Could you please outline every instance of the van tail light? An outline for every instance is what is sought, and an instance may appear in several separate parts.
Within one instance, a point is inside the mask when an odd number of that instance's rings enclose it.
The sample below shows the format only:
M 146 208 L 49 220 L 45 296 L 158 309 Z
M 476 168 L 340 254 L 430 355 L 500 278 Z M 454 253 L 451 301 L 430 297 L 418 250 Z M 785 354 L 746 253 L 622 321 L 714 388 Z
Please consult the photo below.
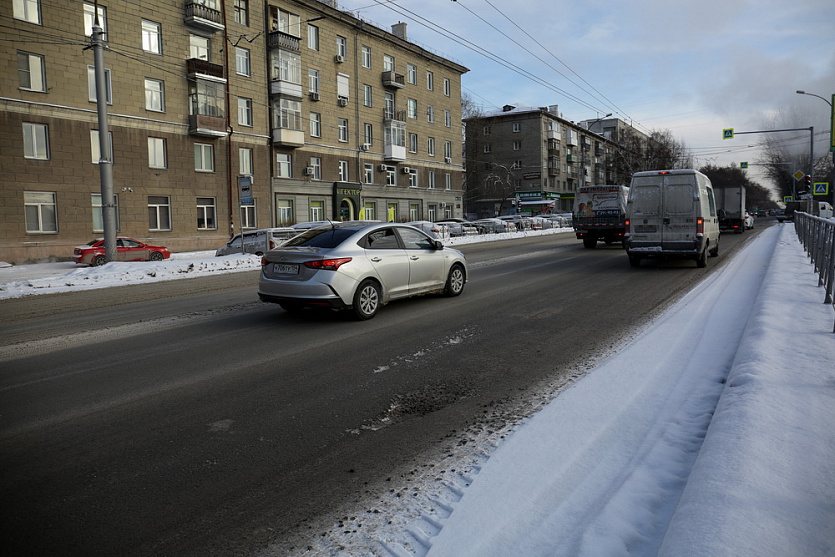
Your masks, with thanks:
M 316 270 L 327 270 L 336 271 L 344 264 L 350 262 L 353 258 L 338 258 L 334 259 L 313 260 L 304 263 L 304 266 Z
M 704 232 L 704 219 L 702 218 L 698 218 L 697 221 L 697 228 L 696 233 L 699 234 L 703 234 Z

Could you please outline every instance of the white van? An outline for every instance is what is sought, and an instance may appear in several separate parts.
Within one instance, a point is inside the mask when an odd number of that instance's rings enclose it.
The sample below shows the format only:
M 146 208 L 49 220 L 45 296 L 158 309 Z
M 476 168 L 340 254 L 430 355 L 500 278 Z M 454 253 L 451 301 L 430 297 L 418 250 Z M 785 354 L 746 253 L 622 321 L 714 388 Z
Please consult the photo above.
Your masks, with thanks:
M 221 256 L 239 253 L 251 253 L 257 255 L 262 255 L 271 249 L 275 249 L 291 238 L 303 231 L 291 228 L 268 228 L 243 232 L 243 243 L 241 238 L 241 234 L 237 234 L 225 245 L 216 251 L 216 256 Z
M 709 178 L 695 169 L 638 172 L 633 175 L 627 202 L 627 222 L 624 244 L 631 266 L 638 267 L 642 259 L 653 257 L 680 257 L 694 259 L 699 267 L 706 267 L 708 253 L 712 256 L 718 255 L 720 233 L 714 193 Z

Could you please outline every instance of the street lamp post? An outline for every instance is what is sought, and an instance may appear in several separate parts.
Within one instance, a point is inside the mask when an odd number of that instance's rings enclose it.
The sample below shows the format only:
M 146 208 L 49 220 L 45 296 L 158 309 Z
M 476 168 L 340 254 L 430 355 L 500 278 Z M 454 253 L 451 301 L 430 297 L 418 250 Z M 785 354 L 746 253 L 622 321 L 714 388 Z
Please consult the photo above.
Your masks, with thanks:
M 827 103 L 830 107 L 831 114 L 830 123 L 830 151 L 832 154 L 833 161 L 829 184 L 830 192 L 830 201 L 835 203 L 835 129 L 831 126 L 835 126 L 835 107 L 833 107 L 833 102 L 822 96 L 802 90 L 797 90 L 796 93 L 803 95 L 812 96 L 820 99 Z M 835 100 L 835 95 L 833 95 L 833 100 Z M 814 161 L 812 161 L 812 165 L 814 165 Z

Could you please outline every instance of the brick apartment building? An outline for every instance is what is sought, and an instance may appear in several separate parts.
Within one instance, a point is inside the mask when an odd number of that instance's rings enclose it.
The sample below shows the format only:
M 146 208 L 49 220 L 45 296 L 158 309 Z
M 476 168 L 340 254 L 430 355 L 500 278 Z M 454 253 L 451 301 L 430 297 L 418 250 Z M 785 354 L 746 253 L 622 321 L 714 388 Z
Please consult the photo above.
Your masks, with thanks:
M 463 215 L 462 167 L 460 154 L 461 76 L 468 69 L 408 41 L 405 24 L 396 24 L 390 33 L 339 9 L 334 0 L 168 0 L 77 2 L 62 0 L 15 0 L 0 4 L 3 41 L 0 53 L 9 78 L 0 82 L 0 260 L 17 263 L 70 257 L 73 246 L 102 235 L 102 208 L 93 52 L 88 48 L 96 12 L 105 36 L 105 78 L 118 234 L 166 245 L 174 251 L 213 249 L 241 230 L 328 219 L 420 220 Z M 241 182 L 251 183 L 251 200 L 241 197 Z

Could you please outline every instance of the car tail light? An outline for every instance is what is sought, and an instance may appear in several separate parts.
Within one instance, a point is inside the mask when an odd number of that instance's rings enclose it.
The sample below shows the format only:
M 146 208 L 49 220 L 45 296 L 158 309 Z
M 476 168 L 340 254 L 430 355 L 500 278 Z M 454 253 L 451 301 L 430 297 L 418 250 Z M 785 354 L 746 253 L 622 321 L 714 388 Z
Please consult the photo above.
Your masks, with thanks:
M 699 234 L 703 234 L 704 232 L 704 219 L 702 218 L 698 218 L 697 221 L 697 228 L 696 233 Z
M 330 270 L 334 271 L 344 264 L 350 262 L 353 258 L 339 258 L 335 259 L 314 260 L 303 263 L 306 267 L 317 270 Z
M 261 261 L 261 265 L 264 266 L 268 265 L 269 263 L 269 262 L 266 257 L 263 257 L 262 255 Z

